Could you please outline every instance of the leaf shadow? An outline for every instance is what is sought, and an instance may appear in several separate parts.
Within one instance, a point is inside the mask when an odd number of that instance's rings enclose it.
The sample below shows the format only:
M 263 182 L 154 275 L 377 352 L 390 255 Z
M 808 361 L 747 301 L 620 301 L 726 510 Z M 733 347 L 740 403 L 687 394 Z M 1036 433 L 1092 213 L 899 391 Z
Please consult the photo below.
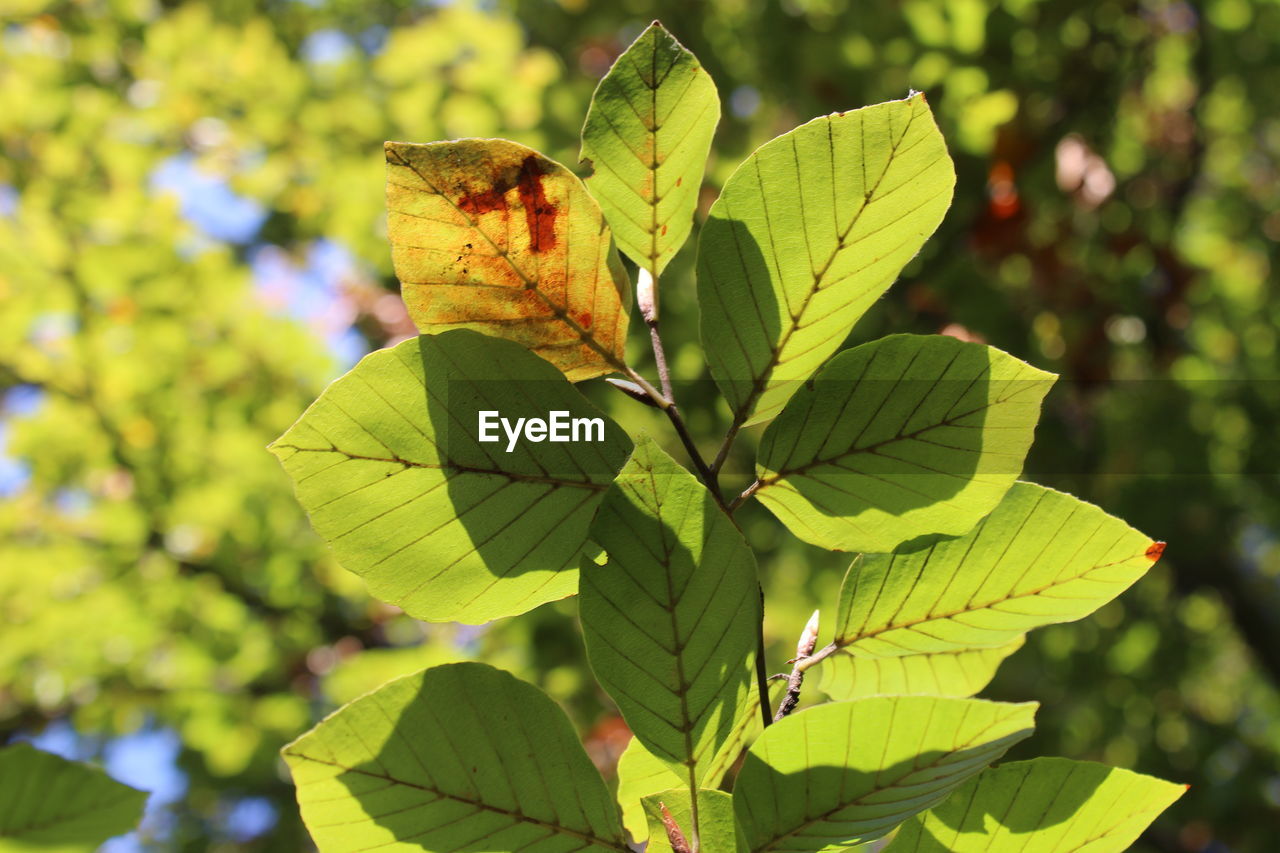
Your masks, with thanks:
M 1111 773 L 1113 768 L 1089 762 L 1073 762 L 1070 776 L 1047 793 L 1047 798 L 1033 797 L 1017 800 L 1023 786 L 1037 767 L 1037 762 L 1020 762 L 1023 773 L 1012 777 L 1008 772 L 1012 766 L 1001 767 L 1003 772 L 979 777 L 953 798 L 932 810 L 931 815 L 954 833 L 973 833 L 990 834 L 1001 828 L 1011 835 L 1021 835 L 1067 822 L 1089 801 Z M 948 853 L 952 845 L 942 843 L 928 828 L 922 826 L 915 847 L 916 853 Z
M 738 817 L 746 839 L 758 845 L 765 837 L 753 838 L 752 832 L 771 834 L 776 839 L 803 837 L 807 828 L 815 830 L 808 837 L 825 845 L 856 845 L 880 839 L 910 818 L 943 802 L 953 791 L 1031 733 L 1027 728 L 969 748 L 953 751 L 931 750 L 883 768 L 864 770 L 849 766 L 820 764 L 791 773 L 781 773 L 764 762 L 755 752 L 748 752 L 738 780 L 750 779 L 751 790 L 769 791 L 776 797 L 772 803 L 758 802 L 756 797 L 735 790 Z M 841 818 L 842 813 L 861 805 L 861 815 L 856 819 Z M 795 797 L 779 799 L 775 795 L 798 791 Z
M 622 431 L 579 393 L 557 369 L 518 344 L 470 330 L 461 329 L 419 337 L 425 405 L 441 466 L 449 473 L 444 486 L 450 512 L 423 519 L 422 572 L 430 578 L 441 577 L 462 562 L 482 566 L 488 575 L 464 584 L 437 584 L 434 594 L 451 597 L 448 607 L 471 607 L 503 580 L 521 579 L 502 593 L 511 599 L 507 612 L 515 613 L 573 592 L 572 575 L 557 579 L 558 574 L 575 570 L 597 502 L 628 454 L 631 444 Z M 566 411 L 568 419 L 600 419 L 599 442 L 517 441 L 510 451 L 504 429 L 497 424 L 488 433 L 495 441 L 480 441 L 480 414 L 486 410 L 514 424 L 520 419 L 548 419 L 550 411 Z M 464 531 L 466 543 L 446 543 L 446 524 Z M 437 552 L 431 546 L 438 535 L 442 548 Z
M 580 610 L 590 661 L 598 680 L 614 698 L 631 728 L 651 752 L 665 761 L 684 762 L 682 719 L 692 720 L 691 741 L 721 744 L 731 737 L 743 697 L 751 689 L 755 647 L 754 625 L 760 614 L 755 560 L 744 540 L 704 487 L 682 468 L 670 473 L 649 469 L 648 474 L 656 480 L 674 477 L 682 481 L 667 493 L 668 511 L 659 513 L 637 503 L 621 488 L 612 489 L 599 511 L 591 536 L 610 556 L 604 564 L 583 560 Z M 697 555 L 680 539 L 684 527 L 710 531 Z M 655 482 L 655 490 L 661 494 L 668 484 Z M 685 684 L 683 696 L 671 686 Z M 714 748 L 702 758 L 711 761 Z M 621 555 L 641 555 L 622 560 Z

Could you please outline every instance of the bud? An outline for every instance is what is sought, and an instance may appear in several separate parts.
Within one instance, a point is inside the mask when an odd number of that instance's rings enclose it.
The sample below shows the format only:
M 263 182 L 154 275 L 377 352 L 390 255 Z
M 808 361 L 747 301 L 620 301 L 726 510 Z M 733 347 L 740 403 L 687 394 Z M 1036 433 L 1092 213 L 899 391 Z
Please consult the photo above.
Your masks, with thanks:
M 647 269 L 640 268 L 636 288 L 638 304 L 645 322 L 651 324 L 657 322 L 658 316 L 658 296 L 654 278 Z
M 816 645 L 819 631 L 819 611 L 815 610 L 804 629 L 797 645 L 797 659 L 802 659 L 812 654 Z

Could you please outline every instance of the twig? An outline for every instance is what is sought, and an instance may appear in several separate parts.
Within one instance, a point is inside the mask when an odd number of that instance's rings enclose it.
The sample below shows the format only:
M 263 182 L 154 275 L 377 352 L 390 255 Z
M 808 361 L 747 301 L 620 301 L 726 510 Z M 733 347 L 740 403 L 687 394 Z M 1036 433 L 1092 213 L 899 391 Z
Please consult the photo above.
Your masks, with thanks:
M 815 610 L 803 630 L 797 645 L 797 653 L 792 662 L 794 666 L 791 674 L 788 678 L 787 691 L 773 719 L 774 723 L 779 721 L 792 712 L 798 704 L 805 671 L 810 665 L 817 639 L 819 628 L 819 611 Z
M 728 505 L 728 511 L 731 515 L 741 505 L 758 491 L 762 484 L 761 480 L 757 479 L 735 499 Z
M 657 306 L 657 279 L 646 270 L 641 268 L 637 285 L 638 302 L 649 330 L 652 347 L 662 389 L 661 393 L 633 369 L 628 367 L 626 372 L 641 390 L 649 396 L 655 405 L 666 413 L 701 479 L 722 509 L 730 511 L 721 494 L 716 473 L 707 465 L 686 426 L 675 401 L 670 372 L 659 330 Z M 626 393 L 631 394 L 630 389 L 614 384 Z
M 728 457 L 736 437 L 744 422 L 746 416 L 736 414 L 710 467 L 712 471 L 718 474 Z

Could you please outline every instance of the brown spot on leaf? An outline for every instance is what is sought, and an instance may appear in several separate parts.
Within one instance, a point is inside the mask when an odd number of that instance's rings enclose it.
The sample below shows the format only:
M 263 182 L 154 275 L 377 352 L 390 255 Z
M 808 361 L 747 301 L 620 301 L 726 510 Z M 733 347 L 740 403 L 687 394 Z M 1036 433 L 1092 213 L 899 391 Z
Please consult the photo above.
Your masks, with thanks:
M 546 196 L 543 183 L 544 169 L 535 156 L 527 156 L 521 165 L 517 187 L 524 209 L 530 237 L 530 247 L 532 252 L 537 253 L 548 251 L 554 247 L 556 242 L 555 223 L 558 211 L 557 206 L 550 202 Z
M 662 227 L 661 231 L 661 235 L 664 236 L 667 234 L 668 229 L 668 225 L 664 224 Z
M 556 244 L 555 223 L 559 208 L 547 198 L 543 183 L 546 168 L 535 155 L 525 157 L 518 169 L 508 168 L 494 178 L 489 188 L 462 196 L 457 203 L 459 209 L 473 216 L 497 211 L 508 212 L 510 208 L 507 195 L 513 188 L 517 190 L 524 211 L 529 234 L 530 250 L 536 254 L 551 250 Z
M 592 312 L 583 311 L 578 314 L 575 319 L 579 326 L 585 329 L 591 328 L 593 317 Z
M 1166 543 L 1162 541 L 1158 541 L 1152 543 L 1145 552 L 1145 557 L 1154 563 L 1159 560 L 1165 549 Z
M 679 187 L 682 183 L 682 177 L 678 177 L 675 186 Z

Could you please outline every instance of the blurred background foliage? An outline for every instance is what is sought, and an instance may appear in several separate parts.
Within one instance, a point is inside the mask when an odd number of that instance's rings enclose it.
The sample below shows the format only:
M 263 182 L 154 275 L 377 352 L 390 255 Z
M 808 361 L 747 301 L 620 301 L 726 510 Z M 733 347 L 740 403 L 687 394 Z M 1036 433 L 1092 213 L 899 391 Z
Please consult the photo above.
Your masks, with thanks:
M 586 669 L 571 599 L 493 626 L 421 625 L 376 602 L 319 547 L 265 445 L 361 353 L 411 335 L 384 245 L 382 141 L 504 135 L 575 164 L 578 132 L 594 84 L 647 21 L 658 16 L 712 71 L 725 104 L 700 216 L 737 162 L 757 145 L 815 115 L 926 91 L 958 165 L 957 199 L 941 230 L 850 338 L 860 342 L 890 331 L 940 332 L 989 342 L 1064 376 L 1048 401 L 1027 477 L 1074 492 L 1170 544 L 1163 561 L 1130 593 L 1085 622 L 1035 632 L 983 695 L 1043 702 L 1038 733 L 1018 752 L 1103 760 L 1193 785 L 1138 846 L 1146 851 L 1272 851 L 1280 832 L 1280 588 L 1276 260 L 1280 243 L 1280 3 L 1270 0 L 704 0 L 697 2 L 318 0 L 4 0 L 0 6 L 0 729 L 54 751 L 103 761 L 115 776 L 155 792 L 141 832 L 109 843 L 109 850 L 307 850 L 277 749 L 325 712 L 392 677 L 446 660 L 481 656 L 545 688 L 569 709 L 606 774 L 629 735 Z M 769 589 L 770 668 L 780 670 L 810 609 L 832 606 L 846 558 L 800 545 L 762 510 L 741 512 Z M 727 415 L 706 381 L 697 342 L 690 245 L 663 276 L 664 323 L 688 418 L 713 452 Z M 591 387 L 630 428 L 668 435 L 651 411 Z M 731 462 L 726 485 L 746 485 L 755 435 L 748 432 Z

